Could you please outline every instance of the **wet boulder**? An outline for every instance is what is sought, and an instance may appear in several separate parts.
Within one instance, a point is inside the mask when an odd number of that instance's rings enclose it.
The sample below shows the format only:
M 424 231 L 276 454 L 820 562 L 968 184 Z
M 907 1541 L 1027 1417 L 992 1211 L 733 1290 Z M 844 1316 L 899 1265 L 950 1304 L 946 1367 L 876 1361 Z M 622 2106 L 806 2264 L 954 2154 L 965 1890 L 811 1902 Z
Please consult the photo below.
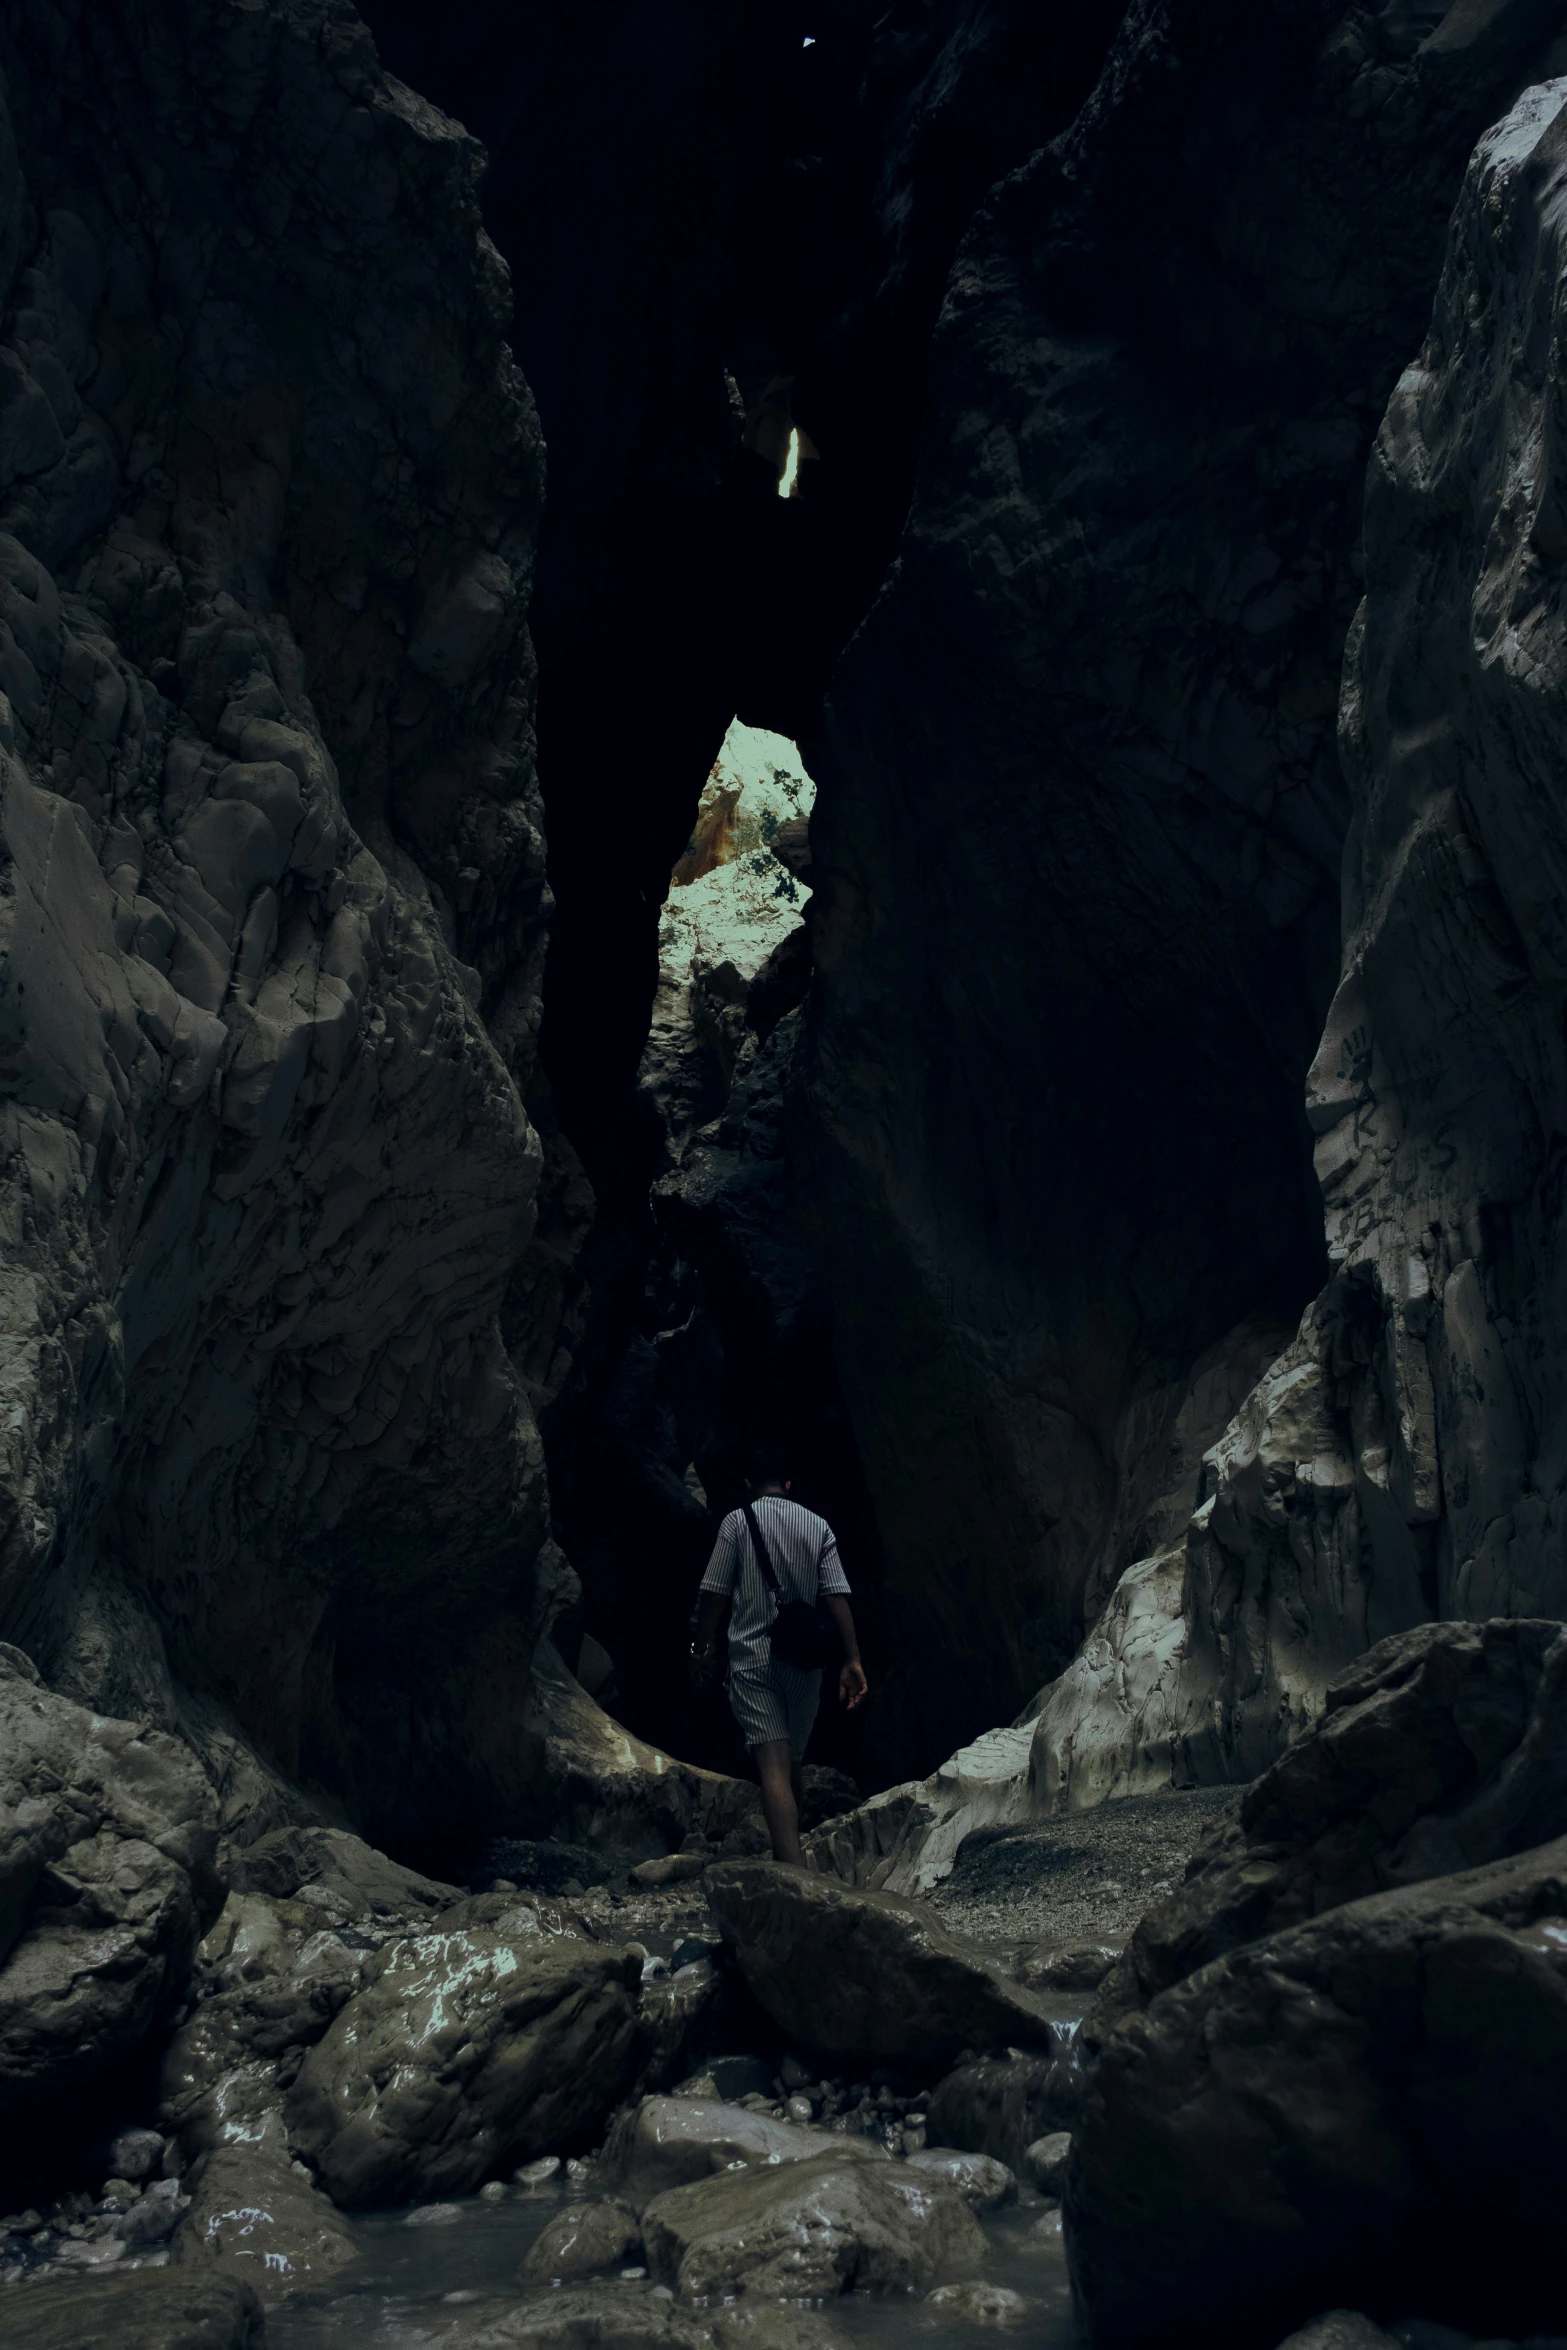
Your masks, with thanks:
M 300 2171 L 290 2156 L 280 2115 L 273 2111 L 214 2146 L 185 2178 L 192 2204 L 171 2245 L 174 2264 L 192 2272 L 213 2271 L 248 2282 L 266 2303 L 308 2284 L 320 2284 L 347 2266 L 358 2256 L 348 2228 L 331 2202 Z
M 265 2334 L 262 2307 L 250 2285 L 243 2281 L 164 2268 L 138 2271 L 40 2289 L 7 2292 L 5 2308 L 6 2350 L 262 2350 Z
M 672 2189 L 739 2167 L 768 2168 L 852 2150 L 856 2157 L 887 2160 L 880 2146 L 784 2121 L 718 2100 L 652 2096 L 615 2117 L 597 2171 L 597 2182 L 609 2191 L 623 2194 L 637 2209 Z
M 610 2199 L 568 2206 L 549 2221 L 522 2263 L 522 2281 L 545 2280 L 562 2283 L 641 2261 L 641 2235 L 636 2215 L 627 2204 Z
M 867 2061 L 950 2062 L 964 2048 L 986 2049 L 1011 2043 L 1049 2045 L 1052 2024 L 1046 2007 L 979 1952 L 948 1934 L 922 1905 L 855 1889 L 833 1878 L 761 1862 L 741 1862 L 710 1869 L 703 1888 L 749 1987 L 761 2006 L 795 2042 L 822 2053 Z
M 593 2133 L 622 2094 L 636 2054 L 637 1953 L 562 1936 L 518 1947 L 491 1929 L 416 1934 L 392 1945 L 305 2060 L 286 2105 L 290 2140 L 336 2203 L 350 2209 L 466 2193 L 508 2167 Z
M 923 2176 L 939 2176 L 956 2188 L 975 2214 L 996 2209 L 1017 2199 L 1017 2179 L 1007 2164 L 983 2153 L 938 2148 L 918 2151 L 907 2157 L 908 2166 Z
M 1108 2034 L 1088 2080 L 1064 2191 L 1072 2278 L 1098 2350 L 1129 2350 L 1155 2333 L 1168 2350 L 1193 2350 L 1219 2339 L 1277 2341 L 1325 2308 L 1424 2308 L 1477 2332 L 1519 2339 L 1560 2327 L 1559 2192 L 1567 2167 L 1567 1838 L 1487 1867 L 1345 1904 L 1308 1923 L 1236 1950 L 1166 1990 Z M 1454 2181 L 1462 2181 L 1462 2223 L 1454 2224 Z
M 164 1733 L 104 1717 L 47 1690 L 21 1651 L 0 1645 L 0 2093 L 13 2111 L 36 2110 L 83 2092 L 157 2030 L 183 1995 L 201 1936 L 224 1896 L 215 1872 L 216 1810 L 210 1787 L 186 1748 Z
M 1184 1883 L 1149 1909 L 1095 2006 L 1101 2027 L 1230 1950 L 1356 1899 L 1507 1856 L 1567 1832 L 1567 1633 L 1557 1621 L 1495 1619 L 1483 1622 L 1428 1624 L 1381 1641 L 1331 1686 L 1321 1718 L 1245 1792 L 1236 1819 L 1223 1822 L 1194 1854 Z
M 734 2298 L 809 2300 L 855 2291 L 921 2292 L 946 2276 L 972 2271 L 982 2259 L 985 2241 L 963 2197 L 949 2181 L 912 2172 L 907 2165 L 842 2158 L 722 2173 L 659 2197 L 643 2211 L 643 2235 L 650 2269 L 687 2301 Z

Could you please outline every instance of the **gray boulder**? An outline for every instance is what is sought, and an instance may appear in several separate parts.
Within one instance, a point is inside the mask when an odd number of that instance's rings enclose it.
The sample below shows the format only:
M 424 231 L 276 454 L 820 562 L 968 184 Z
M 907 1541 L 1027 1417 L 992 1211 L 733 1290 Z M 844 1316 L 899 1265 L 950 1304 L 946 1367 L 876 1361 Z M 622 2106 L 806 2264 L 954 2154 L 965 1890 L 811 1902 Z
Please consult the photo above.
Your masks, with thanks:
M 32 2290 L 8 2291 L 5 2304 L 6 2350 L 261 2350 L 266 2334 L 261 2305 L 248 2282 L 169 2269 L 140 2271 Z
M 1051 2022 L 1045 2007 L 982 1954 L 949 1935 L 922 1905 L 852 1888 L 832 1878 L 759 1861 L 728 1864 L 709 1871 L 703 1888 L 752 1993 L 793 2041 L 829 2056 L 948 2063 L 961 2049 L 1050 2042 Z
M 191 1757 L 171 1736 L 98 1715 L 48 1690 L 21 1651 L 0 1646 L 0 2092 L 21 2107 L 78 2095 L 155 2031 L 184 1993 L 200 1938 L 224 1898 L 214 1870 L 216 1812 L 211 1790 Z
M 597 2183 L 640 2207 L 667 2191 L 740 2166 L 767 2168 L 852 2150 L 856 2156 L 884 2160 L 884 2150 L 865 2141 L 802 2126 L 716 2100 L 677 2097 L 651 2097 L 619 2114 L 611 2127 L 596 2173 Z
M 549 2221 L 523 2261 L 521 2274 L 524 2281 L 544 2279 L 562 2283 L 641 2261 L 641 2234 L 635 2213 L 625 2204 L 607 2199 L 568 2207 Z
M 911 2173 L 906 2165 L 838 2159 L 722 2174 L 660 2196 L 643 2211 L 643 2233 L 650 2269 L 687 2300 L 733 2297 L 815 2299 L 852 2291 L 903 2292 L 926 2289 L 943 2276 L 974 2269 L 982 2258 L 985 2241 L 961 2194 L 947 2180 Z
M 490 2176 L 594 2130 L 622 2093 L 635 2055 L 638 1960 L 633 1952 L 563 1937 L 518 1948 L 491 1929 L 432 1931 L 396 1943 L 305 2060 L 286 2104 L 291 2142 L 338 2205 L 351 2208 L 468 2193 Z
M 1101 2350 L 1144 2343 L 1152 2329 L 1174 2350 L 1222 2339 L 1277 2340 L 1327 2306 L 1432 2308 L 1477 2332 L 1522 2338 L 1560 2323 L 1557 2199 L 1567 2167 L 1567 1838 L 1489 1867 L 1343 1905 L 1304 1925 L 1233 1951 L 1166 1990 L 1108 2034 L 1089 2079 L 1064 2192 L 1074 2286 Z M 1454 2224 L 1454 2180 L 1463 2181 L 1462 2224 Z
M 940 2177 L 955 2187 L 975 2214 L 992 2210 L 1017 2199 L 1017 2178 L 1006 2164 L 984 2153 L 928 2148 L 907 2156 L 908 2167 L 921 2175 Z
M 352 2263 L 358 2252 L 346 2225 L 328 2198 L 301 2175 L 290 2156 L 280 2115 L 273 2112 L 219 2142 L 186 2177 L 192 2203 L 172 2243 L 174 2264 L 193 2271 L 210 2270 L 249 2282 L 265 2304 L 308 2284 L 320 2284 Z

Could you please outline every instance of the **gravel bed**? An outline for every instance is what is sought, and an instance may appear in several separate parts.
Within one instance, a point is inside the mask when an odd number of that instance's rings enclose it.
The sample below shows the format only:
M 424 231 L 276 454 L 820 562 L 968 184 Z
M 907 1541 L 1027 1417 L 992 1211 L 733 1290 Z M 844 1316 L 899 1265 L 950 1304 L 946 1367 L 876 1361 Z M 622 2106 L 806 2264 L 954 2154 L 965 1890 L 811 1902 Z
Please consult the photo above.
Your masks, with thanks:
M 1112 1800 L 1094 1809 L 1021 1826 L 977 1831 L 961 1846 L 953 1873 L 930 1897 L 932 1907 L 951 1930 L 984 1944 L 1122 1943 L 1150 1904 L 1182 1879 L 1188 1858 L 1206 1831 L 1238 1804 L 1242 1789 L 1226 1787 Z

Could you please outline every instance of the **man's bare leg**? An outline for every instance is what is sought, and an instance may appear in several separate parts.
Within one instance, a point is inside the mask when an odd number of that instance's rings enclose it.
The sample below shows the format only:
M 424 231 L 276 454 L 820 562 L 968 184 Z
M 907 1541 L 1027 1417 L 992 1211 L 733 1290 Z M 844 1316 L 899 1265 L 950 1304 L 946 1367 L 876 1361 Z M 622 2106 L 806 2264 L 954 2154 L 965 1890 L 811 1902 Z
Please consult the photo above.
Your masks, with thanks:
M 792 1763 L 788 1740 L 765 1741 L 754 1749 L 761 1787 L 762 1808 L 777 1862 L 803 1868 L 794 1780 L 797 1767 Z

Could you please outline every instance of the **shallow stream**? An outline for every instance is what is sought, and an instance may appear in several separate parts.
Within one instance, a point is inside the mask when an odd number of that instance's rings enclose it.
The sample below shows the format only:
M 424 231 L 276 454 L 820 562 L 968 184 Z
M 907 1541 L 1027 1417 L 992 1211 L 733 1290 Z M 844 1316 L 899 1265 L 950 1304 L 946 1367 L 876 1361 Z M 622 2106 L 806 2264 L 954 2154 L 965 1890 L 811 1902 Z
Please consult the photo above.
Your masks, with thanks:
M 550 2289 L 519 2277 L 520 2265 L 545 2223 L 575 2192 L 562 2187 L 513 2195 L 503 2202 L 465 2199 L 445 2223 L 409 2225 L 406 2214 L 367 2215 L 350 2223 L 361 2252 L 358 2263 L 324 2287 L 304 2290 L 268 2312 L 267 2350 L 453 2350 L 478 2350 L 498 2320 L 524 2302 L 537 2303 Z M 1011 2334 L 1034 2350 L 1076 2350 L 1059 2216 L 1044 2200 L 1024 2189 L 1018 2203 L 981 2218 L 988 2249 L 982 2280 L 1017 2292 L 1027 2304 Z M 907 2350 L 911 2332 L 966 2350 L 994 2350 L 1007 2333 L 969 2321 L 949 2309 L 927 2310 L 919 2297 L 852 2295 L 809 2305 L 858 2350 Z M 595 2291 L 642 2297 L 657 2290 L 647 2279 L 596 2285 Z

